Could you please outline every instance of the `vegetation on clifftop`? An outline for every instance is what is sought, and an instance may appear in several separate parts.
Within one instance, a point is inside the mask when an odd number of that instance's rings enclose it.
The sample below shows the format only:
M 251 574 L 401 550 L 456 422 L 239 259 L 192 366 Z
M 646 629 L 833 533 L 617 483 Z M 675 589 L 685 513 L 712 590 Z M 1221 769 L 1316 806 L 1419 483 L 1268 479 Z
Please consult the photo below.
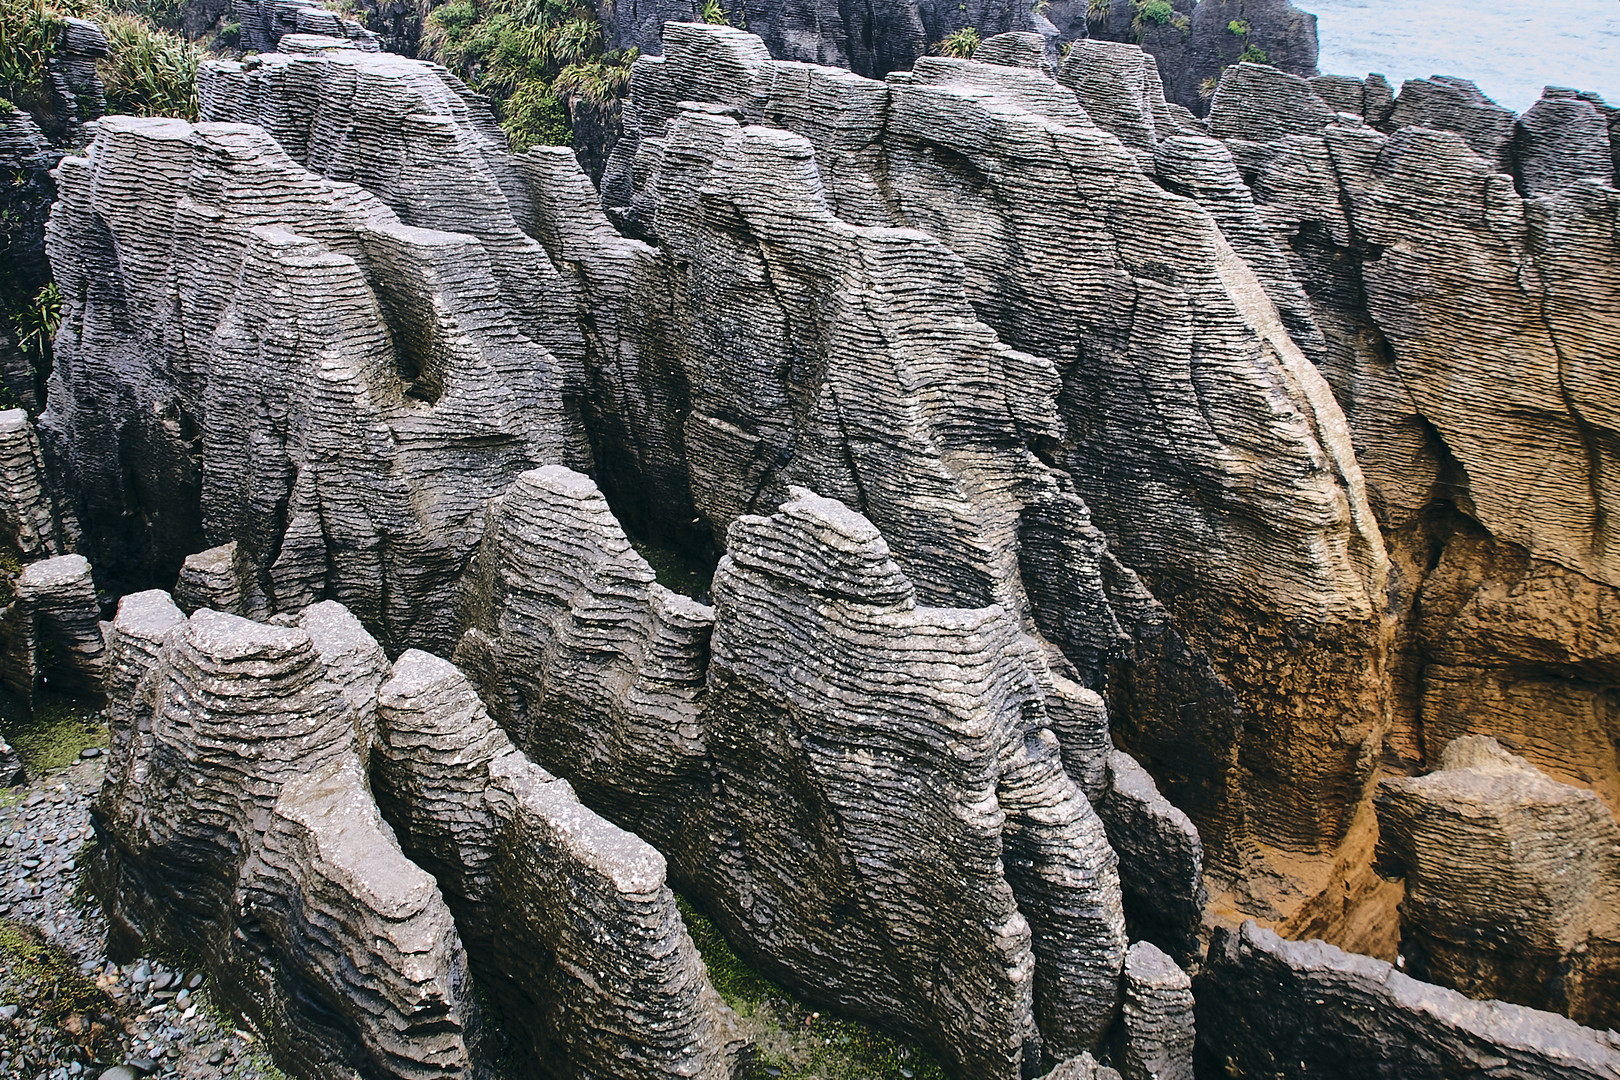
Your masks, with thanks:
M 65 18 L 76 17 L 98 22 L 107 36 L 110 54 L 99 61 L 96 68 L 107 89 L 107 112 L 137 115 L 173 115 L 195 120 L 197 108 L 196 78 L 202 47 L 154 24 L 145 5 L 108 3 L 95 0 L 0 0 L 0 97 L 32 113 L 45 108 L 45 82 L 51 59 L 56 55 Z
M 515 151 L 521 152 L 535 145 L 564 145 L 570 141 L 569 120 L 563 99 L 572 96 L 598 107 L 608 107 L 628 93 L 631 67 L 638 50 L 606 50 L 594 10 L 570 0 L 452 0 L 435 9 L 426 22 L 421 55 L 441 63 L 495 103 Z

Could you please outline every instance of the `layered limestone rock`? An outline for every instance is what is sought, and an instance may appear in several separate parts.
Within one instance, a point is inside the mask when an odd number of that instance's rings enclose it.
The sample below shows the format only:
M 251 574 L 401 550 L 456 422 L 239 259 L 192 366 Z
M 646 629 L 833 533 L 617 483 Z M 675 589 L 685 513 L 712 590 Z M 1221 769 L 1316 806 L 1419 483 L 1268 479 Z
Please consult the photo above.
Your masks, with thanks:
M 1368 778 L 1382 722 L 1381 551 L 1331 398 L 1210 216 L 1154 185 L 1135 154 L 1089 122 L 1072 92 L 1051 82 L 1020 38 L 991 53 L 1014 66 L 930 60 L 886 86 L 830 69 L 772 61 L 759 39 L 722 26 L 669 26 L 663 58 L 645 58 L 604 189 L 614 217 L 661 246 L 623 237 L 590 206 L 589 187 L 563 150 L 520 157 L 518 191 L 460 95 L 432 67 L 342 50 L 208 69 L 205 112 L 267 123 L 313 168 L 363 180 L 402 213 L 454 214 L 484 241 L 534 235 L 572 278 L 585 342 L 585 413 L 600 483 L 633 531 L 700 548 L 742 514 L 773 508 L 794 483 L 837 497 L 872 519 L 927 602 L 971 606 L 999 601 L 1064 651 L 1060 675 L 1098 690 L 1123 652 L 1134 660 L 1111 682 L 1123 740 L 1143 754 L 1209 836 L 1217 865 L 1236 877 L 1265 843 L 1326 859 L 1344 835 Z M 400 156 L 384 138 L 402 127 L 439 132 L 436 152 Z M 1143 288 L 1187 318 L 1140 318 L 1135 294 Z M 1114 239 L 1113 220 L 1156 221 L 1155 228 Z M 1120 534 L 1112 553 L 1091 518 L 1094 511 Z M 1149 407 L 1138 386 L 1146 371 L 1165 402 Z M 465 184 L 437 162 L 467 162 Z M 1081 784 L 1100 795 L 1101 761 Z M 1092 162 L 1077 190 L 1070 160 Z M 1172 250 L 1175 285 L 1159 269 Z
M 474 979 L 513 1032 L 533 1036 L 530 1074 L 539 1077 L 731 1077 L 745 1049 L 682 924 L 656 851 L 580 806 L 568 786 L 523 759 L 498 732 L 462 675 L 445 661 L 411 651 L 392 669 L 377 643 L 341 605 L 325 601 L 276 627 L 205 609 L 187 618 L 165 593 L 152 590 L 123 599 L 108 644 L 112 753 L 93 817 L 102 841 L 90 873 L 120 950 L 187 947 L 207 961 L 228 1007 L 261 1021 L 279 1063 L 298 1077 L 489 1077 L 495 1047 L 485 1039 Z M 376 743 L 376 772 L 368 778 L 363 751 Z
M 596 486 L 584 475 L 554 465 L 520 475 L 503 496 L 491 502 L 483 545 L 470 572 L 464 631 L 454 659 L 471 674 L 491 712 L 519 748 L 548 769 L 566 778 L 593 808 L 656 844 L 682 868 L 686 866 L 663 841 L 696 831 L 703 817 L 691 804 L 712 782 L 700 725 L 714 609 L 659 585 L 646 561 L 634 549 Z
M 355 746 L 354 713 L 338 685 L 328 680 L 310 635 L 204 609 L 185 621 L 161 593 L 126 598 L 112 629 L 115 683 L 134 690 L 111 710 L 116 754 L 92 815 L 100 841 L 90 873 L 119 950 L 189 947 L 208 963 L 227 1009 L 249 1013 L 270 1033 L 278 1061 L 299 1076 L 475 1076 L 477 1013 L 454 923 L 431 877 L 406 860 L 371 799 Z
M 693 411 L 681 437 L 697 510 L 717 528 L 792 482 L 838 497 L 870 517 L 930 602 L 1003 602 L 1023 611 L 1095 687 L 1124 648 L 1133 660 L 1109 680 L 1116 736 L 1145 760 L 1202 831 L 1213 861 L 1231 880 L 1271 847 L 1330 861 L 1366 792 L 1386 719 L 1384 551 L 1332 392 L 1288 334 L 1275 303 L 1208 214 L 1141 171 L 1157 143 L 1127 147 L 1090 121 L 1073 91 L 1033 68 L 927 58 L 882 86 L 839 72 L 771 61 L 759 41 L 725 27 L 668 26 L 665 57 L 638 60 L 625 132 L 603 184 L 610 215 L 674 256 L 673 309 L 700 311 L 701 336 L 640 318 L 635 356 L 679 356 Z M 987 464 L 954 483 L 951 495 L 983 520 L 979 536 L 918 514 L 918 477 L 939 474 L 932 462 L 885 454 L 908 479 L 903 489 L 851 444 L 846 465 L 823 450 L 894 421 L 821 422 L 852 409 L 840 383 L 854 347 L 824 347 L 899 308 L 827 308 L 818 279 L 803 280 L 808 233 L 792 219 L 826 231 L 828 250 L 879 239 L 846 225 L 922 228 L 961 258 L 960 285 L 972 313 L 1018 350 L 1001 354 L 1005 382 L 1026 387 L 1007 407 L 1031 458 L 1005 453 L 1006 433 L 959 416 L 968 388 L 924 400 L 899 418 L 942 447 L 947 476 L 968 446 L 1019 480 L 986 485 Z M 651 276 L 627 269 L 653 256 L 622 251 L 583 263 L 591 290 L 613 296 Z M 1243 901 L 1277 917 L 1315 890 L 1279 861 L 1283 890 Z M 1132 84 L 1142 121 L 1180 131 L 1143 66 Z M 937 314 L 868 332 L 892 343 L 961 318 L 954 299 Z M 897 295 L 898 263 L 843 289 Z M 745 295 L 755 332 L 748 337 L 708 329 L 734 326 Z M 956 281 L 934 278 L 906 296 L 951 295 Z M 1013 571 L 1005 539 L 1009 517 L 1022 545 Z M 729 371 L 771 371 L 766 398 L 758 374 L 731 386 Z M 783 314 L 758 323 L 759 296 L 770 295 Z M 830 264 L 844 280 L 865 269 L 846 257 Z M 1079 87 L 1088 70 L 1079 59 L 1064 69 Z M 1296 289 L 1297 324 L 1311 321 Z M 910 359 L 896 347 L 879 364 Z
M 1091 20 L 1091 38 L 1137 45 L 1155 59 L 1164 76 L 1170 100 L 1201 116 L 1209 109 L 1210 91 L 1233 65 L 1260 54 L 1267 62 L 1294 75 L 1309 77 L 1317 74 L 1318 47 L 1316 16 L 1283 0 L 1172 0 L 1170 15 L 1160 19 L 1132 0 L 1113 0 L 1101 5 L 1103 11 Z
M 42 682 L 61 692 L 78 695 L 100 695 L 104 688 L 106 650 L 101 621 L 101 608 L 89 562 L 81 555 L 61 555 L 29 563 L 15 581 L 16 599 L 0 616 L 0 648 L 3 652 L 0 677 L 8 688 L 28 702 Z
M 529 196 L 506 150 L 506 136 L 496 125 L 487 103 L 436 66 L 385 54 L 367 53 L 310 39 L 298 52 L 266 53 L 242 62 L 208 62 L 199 69 L 199 109 L 202 119 L 254 123 L 270 133 L 295 161 L 319 175 L 359 185 L 379 198 L 407 225 L 461 233 L 477 239 L 497 284 L 504 318 L 552 355 L 539 364 L 513 343 L 491 348 L 486 359 L 519 400 L 556 398 L 560 392 L 570 403 L 580 391 L 584 345 L 573 292 L 540 245 L 524 231 L 533 216 Z M 422 352 L 415 362 L 424 363 L 437 345 L 432 312 L 400 296 L 393 299 L 408 330 L 404 346 Z M 569 460 L 578 465 L 589 458 L 577 427 Z
M 635 1078 L 663 1076 L 722 1080 L 734 1074 L 742 1044 L 736 1019 L 711 986 L 664 879 L 665 859 L 642 840 L 581 807 L 569 785 L 524 758 L 492 722 L 464 675 L 447 661 L 412 650 L 401 657 L 379 696 L 379 742 L 373 785 L 408 854 L 438 877 L 461 930 L 474 968 L 524 1049 L 532 1074 Z M 566 1060 L 562 1069 L 543 1064 Z
M 1389 109 L 1371 80 L 1307 81 L 1243 64 L 1224 80 L 1210 120 L 1238 163 L 1261 217 L 1309 298 L 1328 345 L 1322 367 L 1351 421 L 1356 450 L 1398 567 L 1393 608 L 1406 618 L 1390 671 L 1397 722 L 1389 746 L 1402 769 L 1415 769 L 1460 735 L 1489 733 L 1555 777 L 1594 788 L 1616 807 L 1620 787 L 1606 701 L 1620 683 L 1610 625 L 1620 602 L 1613 532 L 1616 469 L 1613 356 L 1620 354 L 1620 247 L 1612 227 L 1620 197 L 1601 167 L 1601 109 L 1593 97 L 1554 90 L 1520 122 L 1461 79 L 1409 82 Z
M 1600 1028 L 1620 1026 L 1620 826 L 1596 793 L 1556 782 L 1486 737 L 1456 739 L 1441 755 L 1437 770 L 1423 777 L 1384 779 L 1378 797 L 1380 870 L 1407 882 L 1401 909 L 1403 950 L 1410 973 L 1479 998 L 1497 998 L 1563 1013 L 1581 1023 Z
M 962 27 L 975 27 L 983 37 L 1010 32 L 1037 32 L 1050 41 L 1085 37 L 1086 5 L 1075 0 L 1058 0 L 1042 14 L 1022 4 L 999 4 L 983 0 L 949 3 L 939 0 L 879 0 L 859 4 L 846 0 L 822 0 L 801 4 L 786 4 L 773 0 L 728 0 L 722 6 L 729 22 L 759 36 L 771 55 L 785 61 L 803 62 L 847 69 L 869 78 L 881 78 L 890 72 L 907 70 L 934 46 Z M 639 48 L 644 55 L 665 54 L 673 47 L 664 34 L 666 24 L 702 22 L 703 5 L 693 0 L 659 0 L 635 5 L 603 4 L 599 10 L 609 48 Z
M 1148 942 L 1137 942 L 1126 952 L 1125 987 L 1119 1050 L 1116 1056 L 1124 1080 L 1193 1080 L 1193 1058 L 1196 1039 L 1193 997 L 1190 978 L 1172 959 Z
M 1120 1080 L 1120 1074 L 1115 1070 L 1099 1064 L 1090 1053 L 1085 1053 L 1061 1064 L 1043 1080 Z
M 376 52 L 382 47 L 380 39 L 360 22 L 343 17 L 334 11 L 302 0 L 231 0 L 231 6 L 240 25 L 240 44 L 243 51 L 269 53 L 277 51 L 283 38 L 292 35 L 317 35 L 333 39 L 333 43 L 361 51 Z
M 247 611 L 296 610 L 323 596 L 342 600 L 387 643 L 447 646 L 457 581 L 478 539 L 484 500 L 537 461 L 565 458 L 581 437 L 561 402 L 559 362 L 522 332 L 508 311 L 488 248 L 473 236 L 407 226 L 370 194 L 305 172 L 258 127 L 108 117 L 86 157 L 64 160 L 49 242 L 65 309 L 48 409 L 40 421 L 59 493 L 86 526 L 79 546 L 114 583 L 173 582 L 182 554 L 233 541 L 248 571 Z
M 188 613 L 204 608 L 247 617 L 249 613 L 246 594 L 250 594 L 255 585 L 248 577 L 241 555 L 242 549 L 235 540 L 225 544 L 188 556 L 182 566 L 173 593 L 176 604 Z
M 1346 953 L 1320 941 L 1290 942 L 1250 922 L 1236 932 L 1218 929 L 1205 970 L 1195 982 L 1200 1039 L 1232 1074 L 1248 1077 L 1333 1078 L 1349 1076 L 1399 1076 L 1406 1080 L 1508 1077 L 1518 1080 L 1598 1080 L 1620 1073 L 1620 1036 L 1580 1026 L 1561 1016 L 1506 1003 L 1473 1001 L 1453 991 L 1415 980 L 1382 961 Z
M 53 507 L 45 492 L 45 464 L 39 442 L 32 423 L 24 409 L 0 410 L 0 545 L 12 552 L 23 562 L 61 554 L 61 533 Z
M 0 736 L 0 787 L 10 787 L 20 785 L 27 782 L 28 777 L 25 769 L 13 748 Z
M 1125 940 L 1115 857 L 1076 777 L 1090 773 L 1075 726 L 1086 698 L 1066 698 L 1033 642 L 999 606 L 975 610 L 925 607 L 872 524 L 835 502 L 798 490 L 776 516 L 739 518 L 714 581 L 714 609 L 667 591 L 628 542 L 592 483 L 563 468 L 526 473 L 492 508 L 468 606 L 470 625 L 457 652 L 520 747 L 665 853 L 676 882 L 706 908 L 749 961 L 818 1001 L 879 1020 L 921 1042 L 962 1076 L 1006 1076 L 1096 1045 L 1115 1015 Z
M 1049 725 L 1028 645 L 1001 609 L 926 608 L 873 525 L 839 504 L 801 491 L 772 518 L 744 517 L 734 524 L 714 585 L 716 618 L 706 717 L 708 747 L 724 780 L 728 815 L 738 828 L 739 849 L 719 853 L 722 875 L 753 867 L 755 879 L 788 880 L 794 851 L 820 850 L 819 861 L 861 867 L 860 919 L 849 918 L 842 889 L 782 890 L 771 905 L 780 915 L 765 926 L 735 897 L 715 895 L 726 927 L 754 925 L 759 951 L 801 971 L 820 971 L 828 987 L 925 1003 L 922 1012 L 951 1041 L 938 1049 L 965 1075 L 1011 1075 L 1029 1019 L 1019 1002 L 1033 989 L 1033 1015 L 1049 1057 L 1062 1058 L 1096 1043 L 1113 1017 L 1125 942 L 1115 866 L 1101 823 L 1063 766 L 1061 748 Z M 931 939 L 960 956 L 946 984 L 933 961 Z M 808 928 L 844 925 L 828 942 L 815 941 Z M 834 832 L 815 826 L 821 816 L 852 823 Z M 886 970 L 880 956 L 901 956 Z
M 8 314 L 27 310 L 51 278 L 45 254 L 44 229 L 56 188 L 49 174 L 58 157 L 34 118 L 17 107 L 0 108 L 0 171 L 9 180 L 0 190 L 0 305 Z M 0 319 L 0 382 L 22 406 L 36 409 L 39 403 L 35 364 L 41 355 L 37 343 L 23 344 L 19 330 L 11 318 Z

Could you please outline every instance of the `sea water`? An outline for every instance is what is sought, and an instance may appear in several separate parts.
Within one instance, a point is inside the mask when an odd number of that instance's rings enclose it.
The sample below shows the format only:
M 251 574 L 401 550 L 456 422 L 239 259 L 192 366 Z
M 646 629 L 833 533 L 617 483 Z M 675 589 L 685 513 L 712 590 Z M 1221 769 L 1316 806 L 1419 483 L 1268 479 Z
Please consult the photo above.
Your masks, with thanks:
M 1321 72 L 1364 76 L 1370 72 L 1384 73 L 1398 92 L 1403 80 L 1441 74 L 1470 78 L 1497 102 L 1522 113 L 1540 97 L 1543 86 L 1552 85 L 1599 92 L 1610 104 L 1620 105 L 1620 0 L 1294 0 L 1296 6 L 1318 14 Z

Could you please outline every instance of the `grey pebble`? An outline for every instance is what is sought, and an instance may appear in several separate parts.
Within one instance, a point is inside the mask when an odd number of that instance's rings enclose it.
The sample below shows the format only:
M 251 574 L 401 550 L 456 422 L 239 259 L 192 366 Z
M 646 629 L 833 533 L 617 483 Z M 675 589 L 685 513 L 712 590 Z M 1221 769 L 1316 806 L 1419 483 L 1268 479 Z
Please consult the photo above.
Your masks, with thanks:
M 126 1065 L 117 1065 L 101 1073 L 99 1080 L 136 1080 L 137 1075 L 135 1071 Z

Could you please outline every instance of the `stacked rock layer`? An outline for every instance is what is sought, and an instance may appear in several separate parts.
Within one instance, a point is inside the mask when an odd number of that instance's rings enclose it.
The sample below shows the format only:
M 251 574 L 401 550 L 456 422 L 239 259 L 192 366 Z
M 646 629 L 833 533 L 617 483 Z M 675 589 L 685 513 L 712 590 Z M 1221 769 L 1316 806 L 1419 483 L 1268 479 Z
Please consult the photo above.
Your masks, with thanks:
M 446 661 L 412 651 L 394 668 L 346 609 L 327 601 L 276 627 L 204 608 L 188 618 L 160 591 L 126 596 L 110 631 L 108 683 L 114 749 L 94 817 L 100 840 L 89 875 L 111 922 L 115 950 L 187 947 L 205 958 L 229 1008 L 253 1017 L 269 1032 L 277 1060 L 300 1077 L 488 1077 L 502 1045 L 486 1026 L 485 999 L 507 1029 L 537 1041 L 529 1065 L 535 1077 L 730 1077 L 744 1048 L 680 921 L 657 852 L 578 805 L 567 785 L 518 758 L 487 718 L 465 680 Z M 446 737 L 481 743 L 491 751 L 481 761 L 445 747 Z M 480 848 L 499 886 L 467 887 L 481 869 Z M 360 747 L 377 740 L 372 776 Z
M 725 26 L 666 24 L 660 56 L 643 56 L 599 196 L 566 149 L 508 154 L 483 102 L 435 66 L 374 52 L 333 19 L 267 3 L 283 52 L 204 66 L 201 124 L 109 117 L 84 156 L 65 159 L 48 237 L 65 310 L 37 456 L 14 431 L 4 527 L 33 558 L 77 546 L 112 593 L 178 580 L 175 596 L 132 594 L 103 649 L 96 589 L 79 554 L 28 566 L 4 626 L 17 690 L 53 679 L 109 689 L 117 752 L 103 800 L 99 889 L 128 941 L 194 934 L 217 971 L 242 970 L 243 1005 L 307 1035 L 277 1047 L 296 1072 L 480 1075 L 493 1045 L 470 985 L 561 1075 L 728 1075 L 741 1050 L 676 915 L 665 872 L 757 967 L 806 995 L 921 1042 L 957 1076 L 1104 1075 L 1187 1075 L 1196 991 L 1203 1044 L 1241 1074 L 1454 1073 L 1500 1058 L 1513 1076 L 1601 1075 L 1613 1040 L 1539 1012 L 1485 1004 L 1252 927 L 1223 932 L 1190 991 L 1202 929 L 1244 915 L 1391 957 L 1404 939 L 1417 974 L 1604 1024 L 1613 1018 L 1616 611 L 1620 275 L 1615 113 L 1591 96 L 1556 90 L 1520 119 L 1455 78 L 1407 84 L 1314 75 L 1314 56 L 1226 67 L 1205 121 L 1170 103 L 1153 57 L 1117 41 L 1081 41 L 1057 63 L 1033 29 L 988 40 L 976 61 L 928 57 L 882 81 L 772 56 L 761 39 Z M 692 597 L 665 588 L 638 549 L 653 543 L 714 571 Z M 1452 738 L 1489 734 L 1518 755 L 1441 756 Z M 1229 43 L 1196 22 L 1233 6 L 1205 0 L 1187 24 L 1221 66 Z M 1265 4 L 1248 32 L 1289 40 L 1288 4 Z M 1381 815 L 1380 870 L 1408 879 L 1402 922 L 1372 864 Z M 1578 867 L 1589 889 L 1535 885 L 1550 865 Z M 28 486 L 40 456 L 59 511 Z M 1266 1032 L 1292 996 L 1315 1004 Z

